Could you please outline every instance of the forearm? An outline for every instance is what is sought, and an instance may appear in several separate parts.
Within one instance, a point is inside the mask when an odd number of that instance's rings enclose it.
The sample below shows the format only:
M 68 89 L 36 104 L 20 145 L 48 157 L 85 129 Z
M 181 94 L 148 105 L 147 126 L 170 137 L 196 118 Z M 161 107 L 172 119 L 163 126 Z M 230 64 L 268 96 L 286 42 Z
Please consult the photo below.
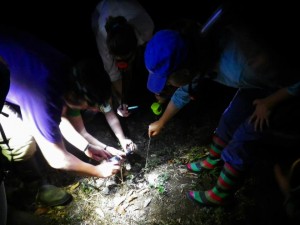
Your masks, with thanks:
M 176 107 L 174 103 L 171 100 L 168 104 L 166 109 L 161 117 L 160 116 L 159 123 L 163 126 L 175 116 L 180 110 L 180 109 Z
M 118 79 L 118 80 L 112 82 L 112 85 L 114 90 L 119 104 L 121 104 L 122 90 L 122 79 Z
M 90 142 L 89 141 L 89 140 L 82 135 L 76 130 L 68 119 L 64 117 L 62 117 L 62 119 L 59 127 L 60 127 L 61 132 L 65 139 L 71 144 L 78 149 L 83 151 Z
M 72 172 L 74 172 L 81 175 L 101 177 L 101 175 L 99 171 L 92 165 L 84 162 L 67 151 L 62 141 L 58 143 L 52 143 L 48 141 L 41 137 L 35 137 L 40 148 L 46 160 L 49 164 L 52 167 L 56 169 Z
M 83 135 L 90 145 L 91 144 L 104 148 L 103 149 L 107 146 L 107 145 L 103 143 L 91 135 L 91 134 L 87 132 L 86 131 L 84 135 L 83 133 Z
M 105 114 L 106 119 L 110 127 L 114 133 L 115 135 L 118 139 L 119 140 L 125 139 L 125 136 L 121 126 L 120 122 L 115 113 L 111 110 L 110 112 L 106 113 Z
M 71 122 L 67 119 L 68 118 L 63 117 L 60 125 L 60 129 L 65 139 L 74 146 L 80 150 L 84 151 L 89 143 L 90 144 L 91 144 L 99 146 L 105 148 L 107 145 L 101 142 L 91 135 L 91 134 L 87 132 L 83 125 L 78 125 L 81 122 L 79 122 L 73 124 L 77 124 L 78 127 L 79 128 L 75 129 Z
M 288 91 L 287 88 L 284 88 L 280 89 L 271 95 L 266 98 L 266 99 L 268 103 L 269 108 L 273 108 L 282 102 L 293 97 Z

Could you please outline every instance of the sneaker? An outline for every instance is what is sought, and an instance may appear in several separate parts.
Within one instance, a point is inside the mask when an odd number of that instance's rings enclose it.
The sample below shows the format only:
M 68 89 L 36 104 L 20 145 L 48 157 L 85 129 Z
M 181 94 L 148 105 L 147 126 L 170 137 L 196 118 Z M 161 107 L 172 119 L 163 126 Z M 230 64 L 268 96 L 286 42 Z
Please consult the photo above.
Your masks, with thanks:
M 64 205 L 68 203 L 72 200 L 72 195 L 68 193 L 64 190 L 53 185 L 51 185 L 47 184 L 40 187 L 36 197 L 36 203 L 45 207 L 50 207 L 55 206 Z

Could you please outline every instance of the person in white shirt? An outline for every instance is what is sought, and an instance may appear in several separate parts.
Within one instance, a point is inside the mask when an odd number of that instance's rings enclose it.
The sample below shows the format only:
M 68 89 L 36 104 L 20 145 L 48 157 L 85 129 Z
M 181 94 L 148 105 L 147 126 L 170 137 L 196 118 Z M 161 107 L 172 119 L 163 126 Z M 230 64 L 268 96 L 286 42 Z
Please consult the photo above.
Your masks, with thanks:
M 154 25 L 153 21 L 147 12 L 137 0 L 102 0 L 97 5 L 92 17 L 92 28 L 94 32 L 99 53 L 102 59 L 105 69 L 109 75 L 112 82 L 113 89 L 118 101 L 121 105 L 118 109 L 118 114 L 126 118 L 130 114 L 127 109 L 126 95 L 128 91 L 130 80 L 132 80 L 132 75 L 135 77 L 140 74 L 132 74 L 132 65 L 138 56 L 143 56 L 143 53 L 138 54 L 138 51 L 143 51 L 146 42 L 151 39 L 154 29 Z M 129 79 L 122 81 L 122 75 L 123 71 Z

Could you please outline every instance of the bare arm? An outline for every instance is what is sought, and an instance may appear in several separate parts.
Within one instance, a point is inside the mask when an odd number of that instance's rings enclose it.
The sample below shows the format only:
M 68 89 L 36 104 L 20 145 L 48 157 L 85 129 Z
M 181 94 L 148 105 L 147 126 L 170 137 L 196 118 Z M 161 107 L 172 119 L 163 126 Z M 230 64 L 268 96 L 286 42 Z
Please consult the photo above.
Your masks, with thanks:
M 274 93 L 263 99 L 257 99 L 253 101 L 253 105 L 256 107 L 254 112 L 251 116 L 249 120 L 249 122 L 253 122 L 257 131 L 258 127 L 262 131 L 265 124 L 269 127 L 269 117 L 273 108 L 278 105 L 282 102 L 294 96 L 288 93 L 287 88 L 283 88 L 281 89 L 280 89 Z
M 136 144 L 134 144 L 132 140 L 127 138 L 126 138 L 119 120 L 117 116 L 113 110 L 108 111 L 110 112 L 105 113 L 105 116 L 108 123 L 115 135 L 118 139 L 122 147 L 125 152 L 131 151 L 135 151 L 137 148 Z
M 150 124 L 148 131 L 149 138 L 150 137 L 155 136 L 159 134 L 161 130 L 169 120 L 170 120 L 178 113 L 180 109 L 179 110 L 171 100 L 168 104 L 166 109 L 163 114 L 158 121 L 154 122 L 155 123 Z
M 58 143 L 52 143 L 50 142 L 40 135 L 35 135 L 35 139 L 41 150 L 45 158 L 51 167 L 67 171 L 71 171 L 82 175 L 100 177 L 107 177 L 112 175 L 120 169 L 120 165 L 115 165 L 111 163 L 105 162 L 99 165 L 95 166 L 84 162 L 78 158 L 67 151 L 62 141 Z
M 66 140 L 74 146 L 83 151 L 84 151 L 87 156 L 96 160 L 100 161 L 100 160 L 109 158 L 113 155 L 123 155 L 123 152 L 120 151 L 101 142 L 89 133 L 87 131 L 84 125 L 81 115 L 75 116 L 66 116 L 65 108 L 60 125 L 61 132 Z
M 62 117 L 62 120 L 60 126 L 61 131 L 64 137 L 69 142 L 79 149 L 83 151 L 87 145 L 88 144 L 93 144 L 105 148 L 106 145 L 98 140 L 89 133 L 87 131 L 85 127 L 81 116 L 74 116 L 72 117 Z

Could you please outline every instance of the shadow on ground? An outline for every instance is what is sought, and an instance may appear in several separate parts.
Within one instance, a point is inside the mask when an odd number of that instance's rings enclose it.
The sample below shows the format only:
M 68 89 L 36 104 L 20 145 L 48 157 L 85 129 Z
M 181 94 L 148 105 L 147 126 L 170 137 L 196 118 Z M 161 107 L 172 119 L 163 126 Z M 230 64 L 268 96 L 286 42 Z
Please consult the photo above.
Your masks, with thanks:
M 49 208 L 38 207 L 34 202 L 35 188 L 23 186 L 15 189 L 9 196 L 10 204 L 18 206 L 18 208 L 45 220 L 44 225 L 70 225 L 93 224 L 148 225 L 187 224 L 208 225 L 250 225 L 287 224 L 282 205 L 283 198 L 276 185 L 273 176 L 272 165 L 263 162 L 259 168 L 248 174 L 241 188 L 237 191 L 233 204 L 223 207 L 201 207 L 189 201 L 184 194 L 189 190 L 204 190 L 213 186 L 219 174 L 219 169 L 198 175 L 188 173 L 185 167 L 186 163 L 205 156 L 211 137 L 223 110 L 233 95 L 233 89 L 221 89 L 216 96 L 207 96 L 206 101 L 198 102 L 193 102 L 183 110 L 169 123 L 160 136 L 149 140 L 147 133 L 147 129 L 150 123 L 158 119 L 150 110 L 148 102 L 127 119 L 121 119 L 129 137 L 135 141 L 139 148 L 136 154 L 131 156 L 124 165 L 122 172 L 109 179 L 102 179 L 82 177 L 56 170 L 47 167 L 47 172 L 52 184 L 62 187 L 72 194 L 73 200 L 69 205 Z M 83 114 L 89 131 L 103 142 L 113 146 L 118 147 L 116 140 L 110 131 L 102 114 Z M 89 161 L 82 153 L 75 153 L 70 145 L 69 150 L 84 160 Z M 9 178 L 7 182 L 8 190 L 13 180 Z M 17 197 L 18 192 L 23 198 Z M 27 199 L 23 199 L 26 195 Z

